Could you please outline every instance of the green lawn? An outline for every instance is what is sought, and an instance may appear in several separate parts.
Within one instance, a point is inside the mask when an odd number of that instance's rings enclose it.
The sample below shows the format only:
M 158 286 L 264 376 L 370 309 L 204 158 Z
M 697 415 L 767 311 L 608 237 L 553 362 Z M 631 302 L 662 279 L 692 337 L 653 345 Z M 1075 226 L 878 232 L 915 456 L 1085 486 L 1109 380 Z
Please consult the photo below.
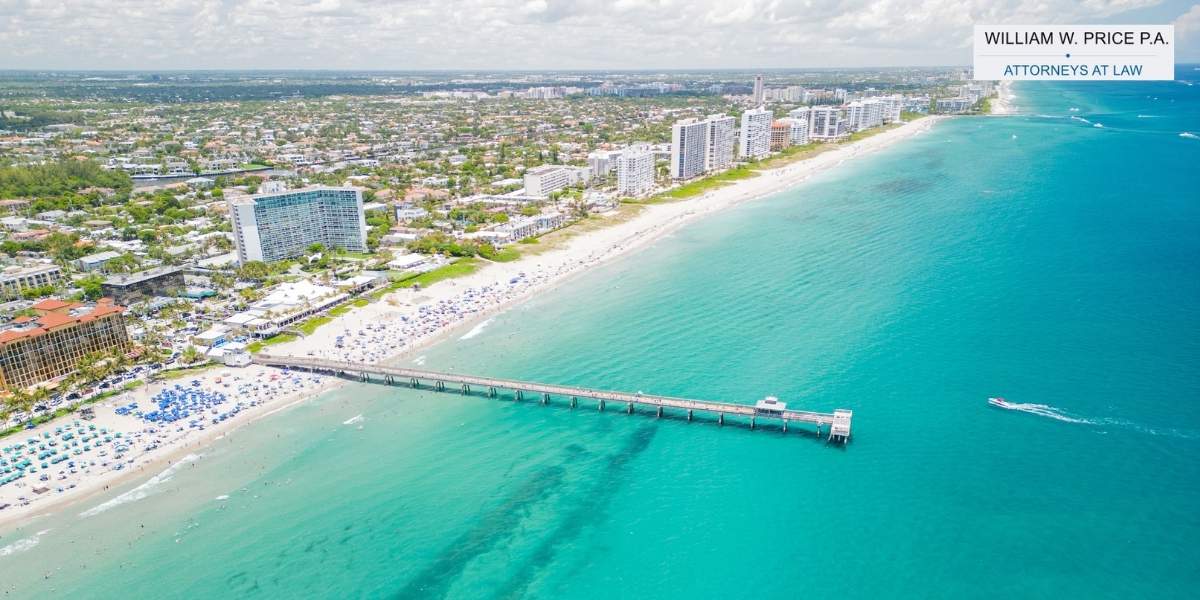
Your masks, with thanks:
M 274 336 L 265 340 L 259 340 L 248 344 L 247 351 L 251 353 L 257 353 L 267 346 L 276 345 L 293 341 L 299 338 L 293 334 L 283 333 Z
M 341 305 L 329 310 L 327 314 L 331 317 L 338 317 L 349 313 L 355 308 L 359 308 L 367 306 L 370 302 L 370 300 L 366 298 L 357 298 L 351 302 Z
M 270 338 L 263 342 L 266 346 L 282 344 L 296 340 L 298 337 L 292 334 L 284 333 Z
M 464 258 L 444 266 L 394 283 L 388 287 L 393 289 L 410 288 L 418 285 L 425 287 L 444 280 L 467 276 L 477 271 L 481 266 L 480 260 L 473 258 Z
M 751 168 L 743 166 L 728 170 L 718 174 L 689 182 L 678 187 L 659 194 L 643 201 L 629 201 L 633 203 L 654 203 L 675 201 L 698 196 L 738 180 L 758 176 L 757 172 Z
M 321 326 L 333 320 L 333 316 L 319 316 L 306 320 L 299 324 L 296 328 L 307 336 L 307 335 L 311 335 Z
M 520 251 L 510 246 L 499 250 L 490 259 L 496 262 L 509 262 L 517 260 L 521 257 Z
M 166 380 L 172 380 L 181 378 L 200 373 L 212 368 L 219 366 L 215 363 L 208 363 L 201 365 L 187 368 L 168 371 L 162 373 L 159 378 Z

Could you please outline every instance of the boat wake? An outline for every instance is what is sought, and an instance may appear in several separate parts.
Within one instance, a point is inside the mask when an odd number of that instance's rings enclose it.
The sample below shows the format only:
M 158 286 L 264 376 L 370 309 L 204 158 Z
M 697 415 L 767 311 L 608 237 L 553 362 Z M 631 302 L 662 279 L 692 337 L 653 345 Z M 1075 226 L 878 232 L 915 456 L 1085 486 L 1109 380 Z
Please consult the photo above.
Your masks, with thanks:
M 1092 420 L 1072 416 L 1060 409 L 1046 404 L 1022 403 L 1005 402 L 1003 405 L 993 403 L 992 405 L 1009 410 L 1023 412 L 1070 423 L 1085 424 L 1100 424 Z
M 150 495 L 154 488 L 172 479 L 175 473 L 186 464 L 200 459 L 202 455 L 188 454 L 174 464 L 135 488 L 83 512 L 78 515 L 82 518 L 91 517 L 121 505 L 143 499 Z
M 363 415 L 359 414 L 343 422 L 343 425 L 352 425 L 363 421 Z
M 1015 403 L 1006 401 L 1002 399 L 990 399 L 989 404 L 996 407 L 1035 415 L 1063 422 L 1093 426 L 1098 429 L 1100 433 L 1108 433 L 1109 428 L 1121 428 L 1148 435 L 1170 437 L 1179 439 L 1194 440 L 1200 439 L 1200 431 L 1171 428 L 1151 427 L 1123 419 L 1105 418 L 1095 419 L 1082 417 L 1050 405 L 1033 403 Z
M 1191 139 L 1200 139 L 1200 135 L 1195 134 L 1190 132 L 1183 132 L 1178 135 L 1181 137 Z

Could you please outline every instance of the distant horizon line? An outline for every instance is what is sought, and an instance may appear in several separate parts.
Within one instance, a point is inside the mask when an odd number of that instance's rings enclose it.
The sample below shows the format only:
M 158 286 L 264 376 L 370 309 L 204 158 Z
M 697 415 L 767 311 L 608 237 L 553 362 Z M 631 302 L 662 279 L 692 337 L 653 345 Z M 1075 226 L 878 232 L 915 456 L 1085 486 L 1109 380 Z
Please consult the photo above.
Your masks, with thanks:
M 850 67 L 846 66 L 818 67 L 755 67 L 639 68 L 539 68 L 517 69 L 485 68 L 433 68 L 411 69 L 349 68 L 168 68 L 0 68 L 0 73 L 15 72 L 23 73 L 54 72 L 85 73 L 162 73 L 185 72 L 357 72 L 365 73 L 494 72 L 498 73 L 551 72 L 577 72 L 584 73 L 607 72 L 758 72 L 812 70 L 874 70 L 952 68 L 970 68 L 970 65 L 939 64 L 935 65 L 873 66 Z
M 584 74 L 603 73 L 757 73 L 817 71 L 855 71 L 923 69 L 973 69 L 973 64 L 929 64 L 924 65 L 874 66 L 770 67 L 711 67 L 641 68 L 432 68 L 406 69 L 358 68 L 175 68 L 10 68 L 0 67 L 0 74 L 79 73 L 114 74 L 203 73 L 354 73 L 377 74 L 474 73 L 580 73 Z M 1175 67 L 1188 66 L 1200 66 L 1200 58 L 1175 61 Z

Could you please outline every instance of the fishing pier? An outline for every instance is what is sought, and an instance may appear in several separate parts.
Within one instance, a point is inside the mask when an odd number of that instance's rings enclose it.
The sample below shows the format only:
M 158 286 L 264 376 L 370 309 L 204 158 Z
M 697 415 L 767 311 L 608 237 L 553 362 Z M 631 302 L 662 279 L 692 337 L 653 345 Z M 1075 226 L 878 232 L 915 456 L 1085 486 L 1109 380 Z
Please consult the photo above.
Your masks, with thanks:
M 579 387 L 484 377 L 303 357 L 255 354 L 251 361 L 261 365 L 320 373 L 389 385 L 402 385 L 416 389 L 470 394 L 475 390 L 494 398 L 507 389 L 515 400 L 522 401 L 529 395 L 537 397 L 541 404 L 549 404 L 552 396 L 568 398 L 572 409 L 578 406 L 580 399 L 594 401 L 599 411 L 604 411 L 609 404 L 616 404 L 632 415 L 636 409 L 651 410 L 660 418 L 666 410 L 685 414 L 689 423 L 697 412 L 716 417 L 717 424 L 724 425 L 727 416 L 746 417 L 752 430 L 760 419 L 780 423 L 785 433 L 790 425 L 800 423 L 814 426 L 819 437 L 827 430 L 828 440 L 845 443 L 850 438 L 852 410 L 838 409 L 828 413 L 788 409 L 786 405 L 770 398 L 752 405 L 593 389 Z

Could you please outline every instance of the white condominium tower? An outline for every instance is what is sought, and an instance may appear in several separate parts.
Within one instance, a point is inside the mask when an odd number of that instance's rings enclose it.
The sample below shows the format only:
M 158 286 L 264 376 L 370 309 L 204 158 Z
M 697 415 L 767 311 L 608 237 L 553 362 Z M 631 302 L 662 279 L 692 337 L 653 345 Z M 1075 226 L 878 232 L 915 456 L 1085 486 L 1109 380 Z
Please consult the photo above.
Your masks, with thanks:
M 866 99 L 849 103 L 846 107 L 846 114 L 847 128 L 852 131 L 858 131 L 882 125 L 884 120 L 884 104 L 877 99 Z
M 780 120 L 790 125 L 790 145 L 805 145 L 810 142 L 809 133 L 809 122 L 806 115 L 804 118 L 790 116 Z
M 734 117 L 721 114 L 714 114 L 707 117 L 705 171 L 709 172 L 726 169 L 732 166 L 734 158 L 736 131 L 736 121 Z
M 670 165 L 670 172 L 673 179 L 680 180 L 689 179 L 705 172 L 708 122 L 691 118 L 676 122 L 672 128 L 672 139 Z
M 766 157 L 770 152 L 772 115 L 771 111 L 761 108 L 748 110 L 743 113 L 741 118 L 740 143 L 740 149 L 739 156 L 744 159 Z
M 617 159 L 618 186 L 617 187 L 618 195 L 635 197 L 642 196 L 651 191 L 655 184 L 655 162 L 654 155 L 647 144 L 635 144 L 626 149 Z
M 845 134 L 845 125 L 840 115 L 840 111 L 837 107 L 829 106 L 817 106 L 810 109 L 810 119 L 809 136 L 811 140 L 826 141 L 837 139 Z
M 316 186 L 297 190 L 235 197 L 228 200 L 239 264 L 244 264 L 249 261 L 275 261 L 303 255 L 312 244 L 318 243 L 328 247 L 363 252 L 367 251 L 367 231 L 363 206 L 362 193 L 360 189 Z
M 810 107 L 801 107 L 789 111 L 788 116 L 785 120 L 789 120 L 792 126 L 791 133 L 792 144 L 797 145 L 804 145 L 810 142 Z
M 672 130 L 671 161 L 671 175 L 673 179 L 684 180 L 697 176 L 703 173 L 726 169 L 733 165 L 736 133 L 736 118 L 722 114 L 713 114 L 702 120 L 691 118 L 674 123 Z
M 883 105 L 883 122 L 888 123 L 899 122 L 901 119 L 901 114 L 903 107 L 904 97 L 897 95 L 879 97 L 878 99 Z
M 754 79 L 753 94 L 753 102 L 757 105 L 764 102 L 764 94 L 763 75 L 756 75 Z

